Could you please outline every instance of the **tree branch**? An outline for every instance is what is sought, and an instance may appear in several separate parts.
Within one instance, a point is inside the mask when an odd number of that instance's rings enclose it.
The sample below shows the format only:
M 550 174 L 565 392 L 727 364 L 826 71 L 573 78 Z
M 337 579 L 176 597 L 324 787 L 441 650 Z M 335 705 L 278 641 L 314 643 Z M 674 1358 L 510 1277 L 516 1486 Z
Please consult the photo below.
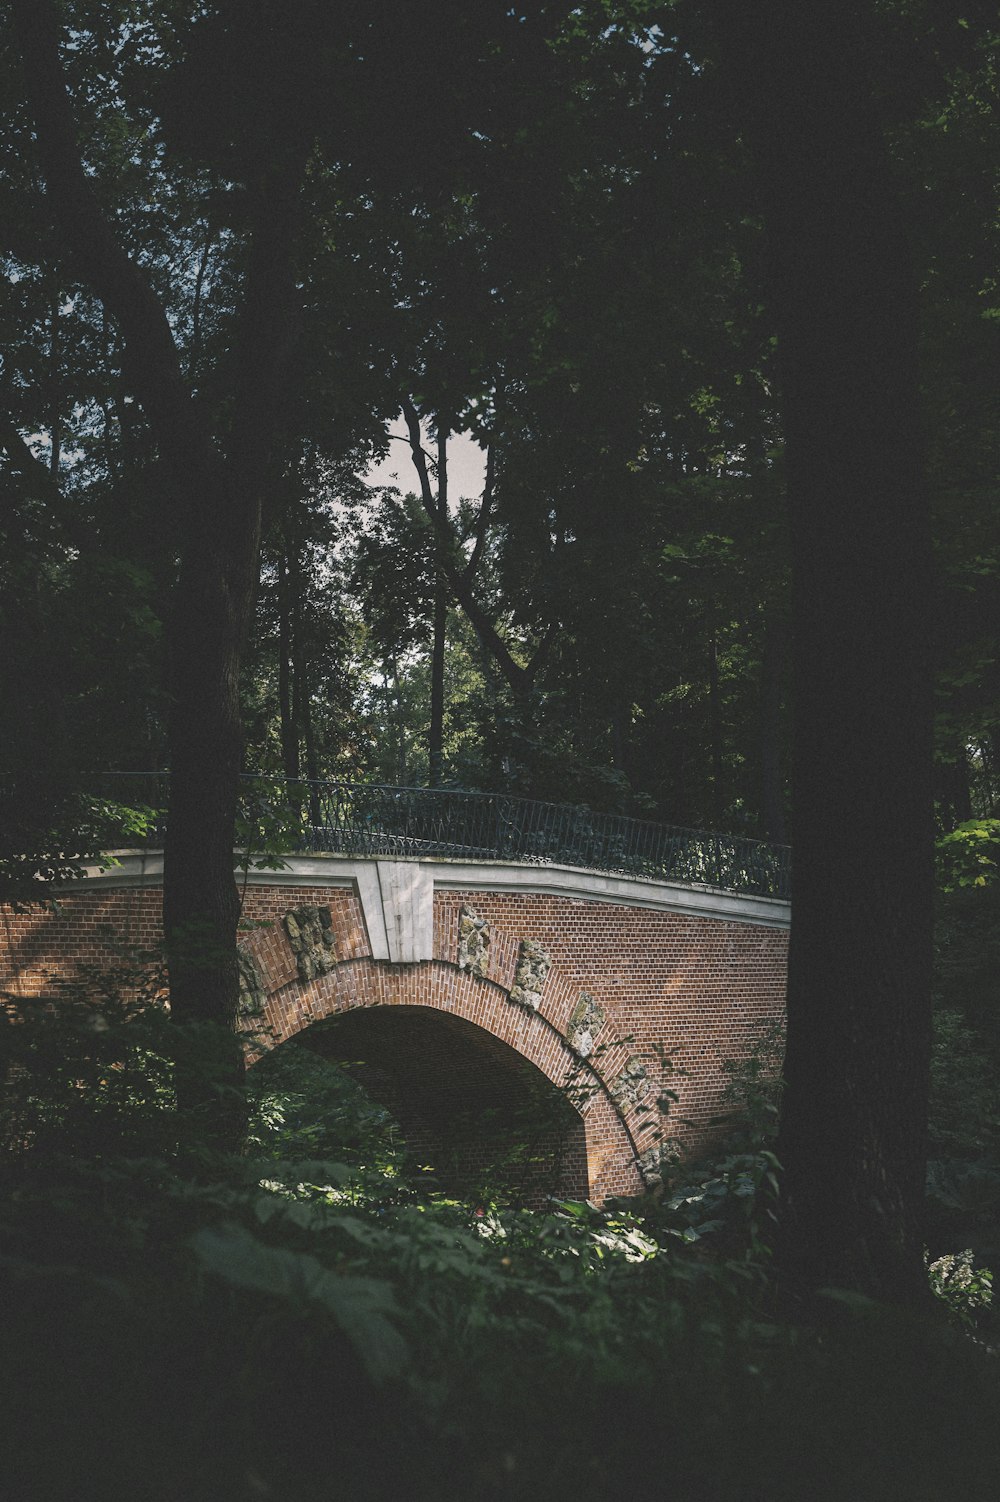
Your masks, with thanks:
M 12 466 L 24 477 L 33 493 L 43 499 L 62 502 L 62 494 L 48 464 L 36 456 L 7 411 L 0 410 L 0 448 L 4 449 Z
M 425 511 L 432 520 L 436 518 L 437 509 L 432 492 L 427 465 L 428 456 L 421 443 L 420 418 L 415 406 L 408 396 L 403 397 L 402 408 L 409 436 L 408 440 L 414 466 L 417 472 L 420 489 L 420 498 Z
M 531 685 L 544 662 L 557 632 L 556 622 L 549 623 L 526 668 L 517 663 L 490 618 L 477 603 L 471 587 L 485 541 L 493 501 L 495 474 L 493 445 L 487 450 L 487 471 L 472 556 L 460 564 L 461 553 L 447 515 L 435 501 L 428 472 L 426 451 L 422 448 L 419 415 L 411 399 L 404 397 L 403 408 L 414 465 L 419 478 L 421 506 L 441 545 L 441 564 L 455 597 L 486 649 L 493 657 L 506 681 L 516 695 L 521 696 Z
M 458 563 L 457 558 L 462 556 L 448 517 L 442 516 L 431 486 L 427 465 L 427 457 L 420 441 L 420 420 L 417 410 L 410 397 L 403 397 L 403 411 L 410 437 L 410 447 L 420 486 L 420 500 L 423 511 L 441 546 L 441 564 L 454 596 L 486 648 L 493 656 L 503 676 L 515 694 L 521 696 L 530 684 L 530 677 L 511 655 L 510 651 L 488 616 L 477 603 L 471 589 L 466 568 Z
M 197 416 L 182 375 L 179 356 L 165 312 L 145 276 L 120 245 L 83 168 L 71 106 L 59 54 L 59 18 L 52 0 L 12 0 L 12 13 L 23 56 L 25 89 L 35 120 L 39 159 L 53 213 L 82 273 L 117 320 L 124 339 L 123 365 L 154 431 L 165 459 L 186 476 L 216 462 L 217 455 L 208 433 Z
M 557 622 L 551 621 L 546 628 L 536 649 L 524 670 L 529 681 L 533 682 L 548 656 L 549 651 L 557 633 L 558 627 Z
M 492 442 L 487 449 L 487 460 L 484 487 L 474 535 L 473 548 L 464 571 L 464 581 L 470 585 L 475 576 L 484 546 L 492 509 L 494 485 L 495 451 Z

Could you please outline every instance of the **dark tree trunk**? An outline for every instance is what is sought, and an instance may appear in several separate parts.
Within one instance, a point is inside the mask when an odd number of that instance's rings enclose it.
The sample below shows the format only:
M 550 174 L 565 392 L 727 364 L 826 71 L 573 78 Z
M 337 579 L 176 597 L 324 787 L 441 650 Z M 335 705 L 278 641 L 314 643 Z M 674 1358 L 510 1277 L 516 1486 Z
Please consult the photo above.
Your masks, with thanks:
M 212 233 L 210 229 L 206 235 L 196 275 L 192 304 L 191 337 L 188 358 L 188 376 L 194 380 L 197 376 L 202 343 L 201 328 L 201 309 L 203 289 L 213 240 Z
M 399 786 L 407 785 L 407 745 L 405 719 L 397 657 L 392 655 L 390 663 L 395 709 L 397 739 L 396 750 L 396 780 Z
M 996 816 L 1000 810 L 1000 732 L 993 730 L 988 732 L 979 742 L 981 768 L 974 794 L 973 813 L 975 817 Z
M 179 1024 L 222 1024 L 203 1038 L 193 1069 L 178 1074 L 178 1098 L 182 1109 L 196 1110 L 208 1131 L 220 1142 L 235 1146 L 242 1134 L 244 1109 L 241 1088 L 245 1069 L 242 1044 L 235 1030 L 239 995 L 236 944 L 239 903 L 234 877 L 233 853 L 242 744 L 239 685 L 241 659 L 256 584 L 259 511 L 252 498 L 227 494 L 224 477 L 212 504 L 205 506 L 199 534 L 185 547 L 170 632 L 174 702 L 169 727 L 171 779 L 164 867 L 163 914 L 168 956 L 172 1018 Z
M 318 789 L 319 771 L 313 724 L 308 640 L 303 619 L 303 592 L 304 586 L 298 551 L 293 548 L 288 552 L 289 586 L 291 601 L 292 676 L 291 685 L 291 719 L 295 729 L 297 749 L 300 736 L 305 763 L 305 775 L 308 781 L 308 812 L 311 825 L 316 828 L 322 822 Z M 301 768 L 301 764 L 296 754 L 296 767 Z M 301 769 L 295 775 L 301 776 Z
M 292 610 L 289 587 L 289 572 L 287 556 L 283 553 L 279 559 L 279 590 L 278 594 L 279 628 L 278 692 L 283 771 L 287 779 L 296 779 L 300 776 L 298 726 L 293 713 L 292 686 L 292 660 L 295 649 L 292 625 Z
M 778 1272 L 789 1297 L 836 1285 L 895 1302 L 919 1303 L 927 1297 L 921 1239 L 929 1053 L 932 865 L 928 519 L 921 474 L 915 299 L 906 235 L 866 72 L 884 53 L 868 6 L 840 6 L 834 35 L 826 10 L 785 0 L 752 15 L 757 28 L 739 65 L 760 81 L 761 93 L 750 106 L 765 169 L 765 220 L 771 248 L 781 358 L 794 573 L 793 703 L 794 893 L 788 1000 L 787 1084 L 778 1150 L 784 1169 Z
M 49 361 L 49 392 L 51 441 L 49 462 L 51 474 L 57 481 L 60 473 L 61 451 L 61 407 L 62 395 L 60 379 L 60 354 L 59 341 L 60 297 L 57 291 L 54 297 L 51 311 Z
M 713 634 L 709 642 L 708 671 L 709 734 L 711 775 L 711 813 L 712 825 L 715 830 L 721 829 L 723 819 L 724 797 L 724 768 L 722 722 L 718 662 L 718 638 Z
M 441 784 L 443 767 L 444 679 L 447 616 L 447 597 L 442 579 L 439 574 L 435 587 L 431 673 L 431 699 L 428 737 L 429 785 L 435 787 Z
M 782 728 L 781 721 L 783 677 L 787 650 L 787 625 L 769 613 L 765 616 L 761 663 L 760 700 L 760 789 L 763 832 L 768 840 L 778 844 L 787 844 L 785 812 L 785 794 L 781 763 Z
M 442 779 L 445 699 L 445 657 L 449 588 L 444 565 L 443 530 L 448 524 L 447 477 L 447 432 L 439 429 L 437 437 L 437 511 L 442 525 L 435 538 L 435 577 L 432 628 L 431 686 L 430 720 L 428 738 L 429 786 L 438 787 Z
M 295 701 L 299 707 L 297 711 L 297 720 L 302 726 L 306 776 L 313 785 L 319 780 L 319 767 L 313 722 L 308 664 L 303 650 L 296 660 L 295 682 L 296 686 Z
M 164 857 L 164 914 L 172 1012 L 177 1019 L 220 1024 L 216 1078 L 206 1079 L 204 1070 L 181 1080 L 182 1098 L 199 1108 L 220 1144 L 237 1145 L 245 1127 L 245 1056 L 235 1025 L 240 1005 L 236 945 L 239 905 L 232 865 L 243 736 L 238 682 L 258 584 L 263 491 L 270 464 L 276 400 L 293 326 L 292 246 L 304 149 L 286 145 L 262 165 L 254 190 L 255 214 L 235 361 L 234 415 L 225 457 L 218 463 L 218 484 L 207 505 L 190 506 L 170 645 L 174 679 L 174 703 L 170 726 L 171 791 Z
M 971 782 L 968 755 L 961 737 L 957 737 L 952 743 L 950 760 L 938 763 L 936 770 L 936 801 L 939 806 L 940 814 L 949 828 L 971 819 L 973 815 Z
M 971 784 L 968 756 L 964 744 L 957 749 L 953 773 L 953 801 L 954 815 L 957 823 L 962 823 L 973 819 Z
M 630 712 L 628 704 L 618 698 L 613 705 L 610 720 L 610 727 L 613 765 L 619 769 L 626 778 L 630 778 L 630 740 L 626 728 L 630 722 Z

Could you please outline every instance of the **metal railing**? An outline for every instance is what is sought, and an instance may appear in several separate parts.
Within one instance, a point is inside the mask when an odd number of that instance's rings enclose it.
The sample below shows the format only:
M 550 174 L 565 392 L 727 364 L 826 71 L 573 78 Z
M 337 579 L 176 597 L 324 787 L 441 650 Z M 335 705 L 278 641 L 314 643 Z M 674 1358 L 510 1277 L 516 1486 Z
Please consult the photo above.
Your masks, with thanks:
M 305 851 L 383 857 L 441 856 L 467 860 L 569 865 L 612 874 L 627 874 L 787 899 L 790 894 L 790 850 L 756 840 L 696 830 L 503 794 L 358 783 L 293 781 L 271 776 L 242 777 L 240 841 L 253 851 Z M 99 779 L 100 795 L 162 809 L 166 804 L 167 778 L 138 774 L 109 774 Z M 149 843 L 162 837 L 162 820 L 151 823 Z

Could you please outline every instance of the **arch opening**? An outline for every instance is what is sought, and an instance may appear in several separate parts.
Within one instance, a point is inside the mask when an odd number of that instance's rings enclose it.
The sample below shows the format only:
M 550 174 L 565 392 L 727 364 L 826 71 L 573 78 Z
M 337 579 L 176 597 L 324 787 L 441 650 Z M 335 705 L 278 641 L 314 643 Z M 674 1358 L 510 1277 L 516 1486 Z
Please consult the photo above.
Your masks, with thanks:
M 355 1008 L 326 1018 L 296 1034 L 296 1042 L 343 1066 L 398 1122 L 412 1159 L 433 1174 L 433 1184 L 447 1194 L 539 1207 L 550 1196 L 585 1199 L 589 1189 L 586 1137 L 583 1119 L 566 1097 L 532 1062 L 482 1027 L 463 1018 L 426 1006 Z

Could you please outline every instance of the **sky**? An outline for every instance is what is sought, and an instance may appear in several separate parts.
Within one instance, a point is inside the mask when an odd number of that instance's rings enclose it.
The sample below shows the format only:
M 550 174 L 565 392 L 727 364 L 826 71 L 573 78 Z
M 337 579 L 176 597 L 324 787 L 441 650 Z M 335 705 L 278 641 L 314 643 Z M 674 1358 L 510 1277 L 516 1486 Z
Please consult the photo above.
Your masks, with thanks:
M 462 498 L 478 498 L 482 492 L 485 476 L 485 453 L 469 434 L 455 434 L 448 441 L 448 466 L 449 498 L 452 502 Z M 405 492 L 418 490 L 418 483 L 410 452 L 402 419 L 390 425 L 389 453 L 386 459 L 368 471 L 365 478 L 369 485 L 395 485 Z M 425 439 L 425 446 L 430 453 L 436 452 L 433 443 Z

